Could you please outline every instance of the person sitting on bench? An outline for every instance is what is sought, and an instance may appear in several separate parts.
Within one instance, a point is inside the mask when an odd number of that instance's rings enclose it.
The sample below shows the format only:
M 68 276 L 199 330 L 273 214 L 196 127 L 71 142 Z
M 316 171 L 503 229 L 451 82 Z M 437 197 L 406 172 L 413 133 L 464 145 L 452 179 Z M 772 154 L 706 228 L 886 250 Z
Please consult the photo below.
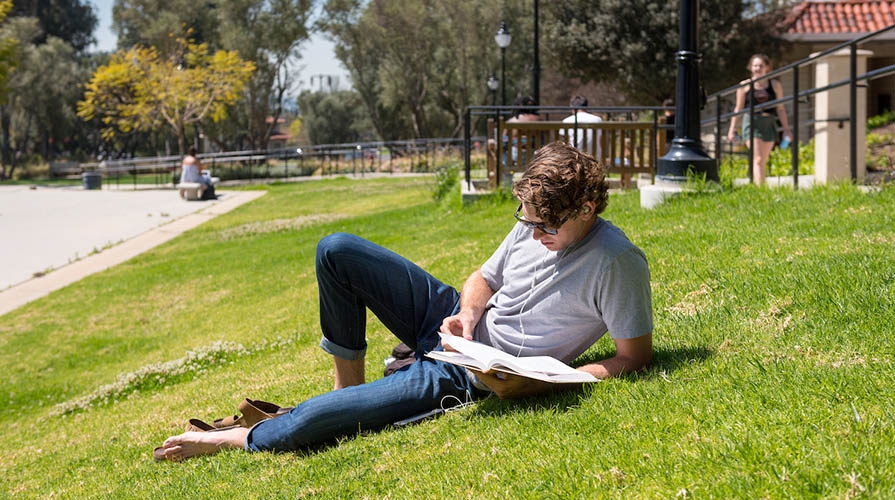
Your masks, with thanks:
M 198 153 L 196 147 L 190 147 L 187 154 L 182 161 L 182 168 L 180 184 L 189 183 L 197 183 L 202 185 L 199 192 L 199 199 L 205 200 L 212 199 L 216 199 L 214 187 L 212 180 L 209 175 L 202 175 L 203 171 L 202 165 L 197 155 Z M 182 187 L 179 194 L 184 198 L 184 190 Z

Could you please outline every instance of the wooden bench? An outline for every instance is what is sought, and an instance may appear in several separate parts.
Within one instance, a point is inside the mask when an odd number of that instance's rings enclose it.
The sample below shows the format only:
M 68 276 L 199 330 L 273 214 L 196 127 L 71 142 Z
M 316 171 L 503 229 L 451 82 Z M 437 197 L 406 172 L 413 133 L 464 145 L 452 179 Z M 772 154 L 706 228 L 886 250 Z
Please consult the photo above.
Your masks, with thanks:
M 181 198 L 187 201 L 194 201 L 201 200 L 205 188 L 205 184 L 199 183 L 179 183 L 176 187 L 178 190 Z M 212 177 L 212 185 L 217 183 L 221 180 L 216 177 Z
M 73 161 L 61 161 L 57 162 L 49 162 L 49 169 L 51 177 L 60 176 L 80 175 L 82 171 L 81 165 L 77 162 Z
M 665 132 L 652 122 L 604 122 L 594 123 L 579 123 L 576 128 L 590 138 L 599 133 L 599 141 L 588 141 L 592 151 L 584 151 L 594 156 L 604 164 L 609 174 L 620 174 L 625 178 L 645 173 L 653 181 L 659 154 L 665 154 Z M 544 145 L 558 140 L 567 141 L 569 137 L 575 138 L 575 125 L 558 121 L 522 122 L 508 123 L 502 119 L 497 122 L 492 118 L 487 121 L 487 137 L 505 139 L 499 143 L 489 140 L 487 162 L 488 184 L 493 190 L 497 185 L 499 176 L 507 176 L 524 171 L 533 157 L 535 151 Z

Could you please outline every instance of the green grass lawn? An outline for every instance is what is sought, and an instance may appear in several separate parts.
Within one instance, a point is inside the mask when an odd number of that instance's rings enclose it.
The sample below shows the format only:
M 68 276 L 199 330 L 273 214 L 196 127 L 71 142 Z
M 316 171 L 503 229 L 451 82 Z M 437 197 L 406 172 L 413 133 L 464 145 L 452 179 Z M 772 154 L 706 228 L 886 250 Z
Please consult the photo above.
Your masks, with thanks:
M 320 349 L 313 257 L 317 240 L 334 231 L 353 232 L 402 253 L 455 287 L 487 257 L 514 223 L 512 199 L 484 201 L 459 209 L 433 203 L 431 177 L 356 181 L 340 179 L 263 187 L 269 194 L 131 260 L 0 317 L 0 485 L 0 497 L 29 498 L 750 498 L 895 498 L 893 405 L 895 292 L 895 188 L 867 194 L 847 186 L 794 191 L 748 188 L 676 199 L 651 211 L 640 210 L 637 192 L 613 195 L 606 215 L 646 252 L 652 268 L 656 359 L 650 370 L 554 397 L 516 401 L 486 400 L 421 425 L 352 437 L 336 446 L 299 454 L 253 454 L 231 451 L 178 464 L 152 462 L 150 451 L 194 416 L 207 420 L 232 414 L 244 396 L 291 405 L 332 387 L 332 362 Z M 395 340 L 378 322 L 370 321 L 367 377 L 378 377 Z M 612 354 L 612 341 L 603 339 L 583 356 L 582 362 Z

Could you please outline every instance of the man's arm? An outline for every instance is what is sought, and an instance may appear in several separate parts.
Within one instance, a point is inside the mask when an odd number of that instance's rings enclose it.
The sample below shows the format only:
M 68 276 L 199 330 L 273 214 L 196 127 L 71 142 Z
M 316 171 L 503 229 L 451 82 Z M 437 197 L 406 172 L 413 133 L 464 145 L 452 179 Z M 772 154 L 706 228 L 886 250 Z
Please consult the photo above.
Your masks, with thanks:
M 487 283 L 479 268 L 468 277 L 461 290 L 460 303 L 460 309 L 457 314 L 444 319 L 441 329 L 442 332 L 457 336 L 461 336 L 471 341 L 474 329 L 484 313 L 488 301 L 495 292 Z
M 621 374 L 637 371 L 649 365 L 652 358 L 652 333 L 631 339 L 613 339 L 616 346 L 616 353 L 613 357 L 578 367 L 577 369 L 588 373 L 600 379 L 617 376 Z

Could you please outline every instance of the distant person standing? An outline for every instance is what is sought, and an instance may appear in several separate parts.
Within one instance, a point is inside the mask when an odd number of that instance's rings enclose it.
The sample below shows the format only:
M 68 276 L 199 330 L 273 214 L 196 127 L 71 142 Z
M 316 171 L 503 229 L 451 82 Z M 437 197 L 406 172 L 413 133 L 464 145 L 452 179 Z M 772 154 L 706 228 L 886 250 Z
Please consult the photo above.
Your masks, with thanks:
M 597 160 L 602 161 L 602 154 L 600 141 L 601 135 L 600 130 L 585 130 L 578 128 L 573 135 L 571 130 L 568 132 L 570 144 L 580 151 L 593 155 Z M 588 99 L 580 95 L 576 95 L 570 101 L 570 107 L 572 108 L 573 114 L 563 119 L 562 123 L 595 123 L 602 122 L 602 118 L 584 110 L 588 105 Z
M 216 199 L 214 185 L 209 175 L 203 175 L 202 165 L 198 157 L 198 153 L 196 147 L 190 147 L 187 154 L 182 161 L 180 183 L 198 183 L 203 185 L 204 187 L 200 195 L 200 199 Z
M 753 165 L 753 177 L 755 185 L 764 185 L 766 177 L 766 166 L 770 153 L 777 139 L 777 118 L 783 127 L 784 139 L 789 140 L 792 136 L 785 107 L 782 103 L 775 106 L 756 110 L 755 117 L 750 117 L 749 113 L 743 115 L 742 139 L 752 151 Z M 751 57 L 747 68 L 751 74 L 751 78 L 740 82 L 741 87 L 737 90 L 735 112 L 776 100 L 784 95 L 781 82 L 775 79 L 766 79 L 758 80 L 771 70 L 770 60 L 765 54 L 756 54 Z M 740 118 L 740 114 L 732 118 L 727 137 L 730 142 L 736 141 L 736 131 Z M 752 145 L 747 144 L 751 134 L 753 138 Z M 754 82 L 750 89 L 750 79 Z

